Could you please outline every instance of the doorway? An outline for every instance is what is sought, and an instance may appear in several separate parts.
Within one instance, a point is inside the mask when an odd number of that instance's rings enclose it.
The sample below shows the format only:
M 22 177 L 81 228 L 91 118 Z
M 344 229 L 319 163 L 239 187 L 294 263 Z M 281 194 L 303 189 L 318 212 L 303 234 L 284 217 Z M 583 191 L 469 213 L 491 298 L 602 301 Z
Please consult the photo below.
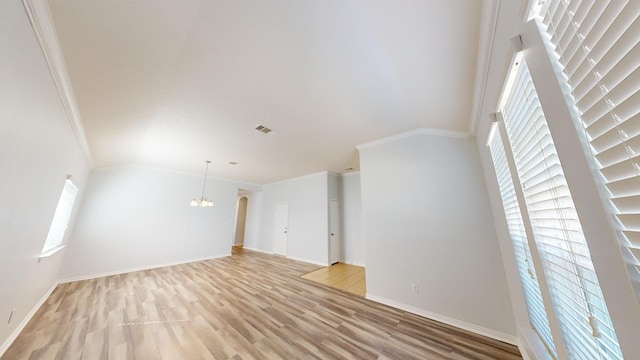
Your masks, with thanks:
M 247 213 L 248 203 L 248 198 L 245 196 L 240 196 L 237 202 L 236 227 L 235 232 L 235 236 L 233 244 L 233 247 L 242 248 L 244 244 L 246 224 Z
M 333 265 L 337 263 L 341 260 L 341 245 L 340 222 L 340 205 L 339 201 L 335 200 L 330 200 L 329 215 L 329 264 Z
M 285 256 L 287 255 L 288 235 L 288 204 L 281 204 L 275 206 L 274 227 L 273 248 L 273 252 L 276 254 Z

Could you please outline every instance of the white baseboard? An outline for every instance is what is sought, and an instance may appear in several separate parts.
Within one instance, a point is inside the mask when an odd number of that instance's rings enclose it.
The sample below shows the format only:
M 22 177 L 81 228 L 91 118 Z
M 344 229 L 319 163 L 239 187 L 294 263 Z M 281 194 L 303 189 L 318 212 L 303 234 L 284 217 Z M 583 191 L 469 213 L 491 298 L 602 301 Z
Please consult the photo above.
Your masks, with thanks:
M 288 256 L 285 256 L 285 258 L 292 260 L 303 262 L 320 266 L 325 267 L 329 265 L 330 264 L 318 262 L 306 259 Z M 249 250 L 258 252 L 271 255 L 278 255 L 273 252 L 265 251 L 260 249 L 249 247 L 244 246 L 243 248 Z
M 4 354 L 19 335 L 24 329 L 28 323 L 44 303 L 52 293 L 58 284 L 56 281 L 51 287 L 35 305 L 31 310 L 20 323 L 13 332 L 0 347 L 0 358 Z
M 226 254 L 217 255 L 209 257 L 186 260 L 182 261 L 151 265 L 108 272 L 74 277 L 62 279 L 58 281 L 58 284 L 87 280 L 104 277 L 129 273 L 133 272 L 153 269 L 183 264 L 202 261 L 210 260 L 224 257 L 231 256 L 230 252 Z
M 256 248 L 245 246 L 243 246 L 243 249 L 245 249 L 249 250 L 266 254 L 273 255 L 273 252 L 266 251 Z
M 386 305 L 402 310 L 449 325 L 500 341 L 517 346 L 518 346 L 518 339 L 516 336 L 507 334 L 480 326 L 443 315 L 435 313 L 419 308 L 415 307 L 367 293 L 366 295 L 366 299 L 370 300 Z
M 293 257 L 289 256 L 286 256 L 287 259 L 303 262 L 320 266 L 325 267 L 329 266 L 329 264 L 327 263 L 318 262 L 306 259 Z
M 306 259 L 288 256 L 285 256 L 285 258 L 292 260 L 303 262 L 320 266 L 325 267 L 329 265 L 330 264 L 318 262 Z M 273 252 L 265 251 L 260 249 L 249 247 L 242 247 L 245 249 L 262 253 L 272 255 L 278 255 Z
M 349 260 L 349 261 L 342 259 L 340 262 L 345 264 L 357 266 L 362 267 L 366 267 L 364 263 L 360 263 Z

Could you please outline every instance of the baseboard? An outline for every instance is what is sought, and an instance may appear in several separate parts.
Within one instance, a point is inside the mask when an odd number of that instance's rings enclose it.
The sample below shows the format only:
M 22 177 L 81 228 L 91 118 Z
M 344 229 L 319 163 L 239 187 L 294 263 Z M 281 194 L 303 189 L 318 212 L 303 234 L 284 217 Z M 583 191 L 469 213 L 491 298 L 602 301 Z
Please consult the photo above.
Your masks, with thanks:
M 288 256 L 286 256 L 286 258 L 297 261 L 303 262 L 320 266 L 325 267 L 329 266 L 329 264 L 327 263 L 318 262 L 306 259 L 299 258 Z
M 313 261 L 306 259 L 288 256 L 285 257 L 288 259 L 303 262 L 320 266 L 325 267 L 329 265 L 330 264 Z M 243 248 L 249 250 L 272 255 L 274 255 L 274 253 L 250 247 L 245 247 Z
M 243 249 L 249 250 L 266 254 L 268 254 L 272 255 L 273 253 L 274 252 L 270 252 L 255 248 L 247 246 L 244 246 Z
M 360 263 L 352 261 L 348 261 L 343 259 L 344 260 L 340 260 L 340 262 L 345 264 L 357 266 L 362 267 L 366 267 L 364 263 Z
M 386 305 L 402 310 L 449 325 L 481 335 L 516 346 L 518 346 L 518 341 L 517 337 L 463 321 L 415 307 L 367 293 L 366 295 L 366 299 L 370 300 Z
M 29 313 L 25 317 L 16 328 L 13 332 L 0 347 L 0 358 L 4 354 L 19 335 L 24 329 L 28 323 L 44 303 L 49 297 L 55 289 L 59 283 L 55 282 L 51 287 L 44 295 L 35 305 Z
M 210 257 L 200 258 L 181 261 L 168 263 L 158 264 L 140 267 L 126 269 L 114 271 L 81 276 L 62 279 L 58 281 L 58 284 L 87 280 L 104 277 L 129 273 L 139 271 L 149 270 L 154 269 L 190 263 L 215 259 L 224 257 L 231 256 L 231 253 L 227 253 Z

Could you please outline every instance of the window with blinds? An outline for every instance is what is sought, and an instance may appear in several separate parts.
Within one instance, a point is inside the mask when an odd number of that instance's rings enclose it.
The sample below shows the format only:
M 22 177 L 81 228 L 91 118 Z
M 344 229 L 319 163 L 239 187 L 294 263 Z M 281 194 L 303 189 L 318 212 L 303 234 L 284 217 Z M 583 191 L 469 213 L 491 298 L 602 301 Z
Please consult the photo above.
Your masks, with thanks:
M 591 151 L 600 169 L 601 179 L 605 186 L 618 220 L 619 234 L 622 244 L 629 250 L 626 257 L 631 279 L 640 301 L 640 45 L 640 4 L 636 1 L 614 1 L 594 0 L 568 1 L 549 1 L 538 10 L 538 18 L 549 35 L 548 40 L 558 56 L 571 97 L 575 102 L 585 135 L 591 146 Z
M 532 327 L 541 339 L 550 354 L 557 359 L 557 354 L 550 327 L 535 269 L 520 207 L 501 136 L 496 130 L 492 129 L 493 136 L 488 145 L 491 153 L 510 235 L 513 245 L 518 268 L 530 321 Z
M 517 57 L 507 83 L 509 87 L 503 95 L 500 105 L 527 209 L 534 235 L 534 240 L 542 261 L 543 270 L 552 298 L 553 306 L 559 321 L 564 342 L 570 357 L 574 359 L 623 359 L 592 263 L 582 230 L 547 123 L 526 63 L 521 57 Z

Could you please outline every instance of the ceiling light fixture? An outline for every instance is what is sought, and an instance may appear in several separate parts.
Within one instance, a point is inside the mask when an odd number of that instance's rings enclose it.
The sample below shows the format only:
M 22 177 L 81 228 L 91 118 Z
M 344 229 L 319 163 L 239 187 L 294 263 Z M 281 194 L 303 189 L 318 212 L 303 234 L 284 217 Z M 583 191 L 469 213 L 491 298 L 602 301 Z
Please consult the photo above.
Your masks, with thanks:
M 208 167 L 211 162 L 212 161 L 206 160 L 206 163 L 204 180 L 201 197 L 200 196 L 200 200 L 194 197 L 191 201 L 190 205 L 196 207 L 194 206 L 207 207 L 214 206 L 213 201 L 209 200 L 206 198 L 204 196 L 206 184 L 208 169 Z

